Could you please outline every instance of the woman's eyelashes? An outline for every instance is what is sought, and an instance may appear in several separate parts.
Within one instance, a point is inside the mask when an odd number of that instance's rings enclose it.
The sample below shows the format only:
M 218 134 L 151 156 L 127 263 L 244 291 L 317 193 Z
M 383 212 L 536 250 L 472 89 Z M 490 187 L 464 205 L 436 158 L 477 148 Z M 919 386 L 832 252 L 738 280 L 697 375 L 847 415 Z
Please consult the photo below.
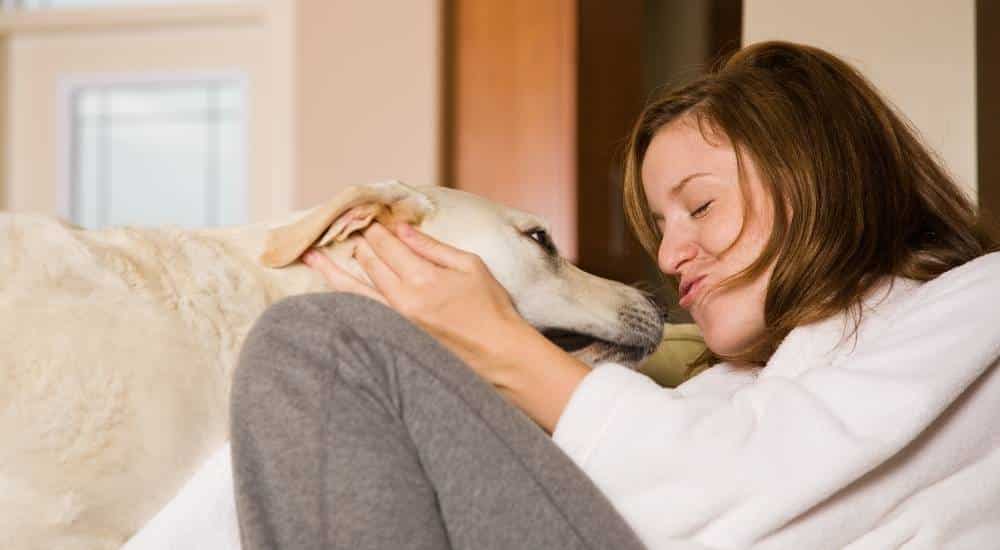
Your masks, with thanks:
M 709 200 L 690 213 L 691 218 L 700 218 L 706 215 L 710 207 L 714 202 L 714 200 Z M 662 233 L 665 229 L 666 221 L 663 215 L 658 213 L 652 213 L 653 220 L 657 229 Z
M 707 212 L 710 205 L 715 201 L 708 201 L 698 208 L 691 213 L 691 217 L 695 218 L 699 218 L 704 216 Z

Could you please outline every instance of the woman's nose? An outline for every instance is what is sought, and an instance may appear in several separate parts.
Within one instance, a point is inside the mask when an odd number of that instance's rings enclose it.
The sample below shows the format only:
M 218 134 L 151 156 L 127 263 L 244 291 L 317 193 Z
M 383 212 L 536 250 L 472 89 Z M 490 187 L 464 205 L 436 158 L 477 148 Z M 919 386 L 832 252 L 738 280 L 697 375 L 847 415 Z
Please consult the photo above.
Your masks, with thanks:
M 679 275 L 681 267 L 689 260 L 693 259 L 697 253 L 697 247 L 693 240 L 688 238 L 673 238 L 663 235 L 658 252 L 658 266 L 663 273 L 674 276 Z

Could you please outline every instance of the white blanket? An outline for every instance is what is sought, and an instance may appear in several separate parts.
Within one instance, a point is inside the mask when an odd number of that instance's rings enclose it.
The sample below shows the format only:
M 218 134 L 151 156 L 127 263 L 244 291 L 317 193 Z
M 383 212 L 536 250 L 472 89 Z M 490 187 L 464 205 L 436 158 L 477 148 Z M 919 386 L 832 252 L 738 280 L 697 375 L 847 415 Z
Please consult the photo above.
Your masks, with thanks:
M 123 550 L 241 550 L 235 504 L 230 445 L 227 443 L 214 453 L 163 509 L 123 546 Z

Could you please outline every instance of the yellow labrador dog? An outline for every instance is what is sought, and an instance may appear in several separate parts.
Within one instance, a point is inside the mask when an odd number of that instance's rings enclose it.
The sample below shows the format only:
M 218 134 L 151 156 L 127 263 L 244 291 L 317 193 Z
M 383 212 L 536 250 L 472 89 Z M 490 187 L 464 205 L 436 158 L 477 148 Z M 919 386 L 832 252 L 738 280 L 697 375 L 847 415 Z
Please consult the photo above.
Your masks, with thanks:
M 541 219 L 459 191 L 437 187 L 415 188 L 392 181 L 348 188 L 326 204 L 291 215 L 280 223 L 200 230 L 120 228 L 87 231 L 48 217 L 20 214 L 0 214 L 0 536 L 0 549 L 115 549 L 143 526 L 177 491 L 203 460 L 227 441 L 228 394 L 232 372 L 244 336 L 265 307 L 285 296 L 326 289 L 323 278 L 297 260 L 306 249 L 317 248 L 360 278 L 366 275 L 352 259 L 358 231 L 372 222 L 408 221 L 441 241 L 478 254 L 510 294 L 519 312 L 534 326 L 586 361 L 613 360 L 634 366 L 660 343 L 662 320 L 654 305 L 636 289 L 584 273 L 558 256 Z

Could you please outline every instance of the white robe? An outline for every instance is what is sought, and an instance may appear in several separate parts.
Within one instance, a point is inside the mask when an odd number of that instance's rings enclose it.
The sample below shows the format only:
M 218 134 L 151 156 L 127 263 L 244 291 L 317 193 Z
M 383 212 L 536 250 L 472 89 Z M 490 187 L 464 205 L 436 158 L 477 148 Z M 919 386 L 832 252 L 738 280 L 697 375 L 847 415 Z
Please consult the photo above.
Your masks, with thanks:
M 1000 373 L 1000 252 L 976 259 L 926 283 L 898 278 L 869 295 L 856 343 L 844 333 L 846 314 L 792 330 L 762 370 L 721 363 L 674 389 L 662 388 L 644 375 L 615 364 L 603 364 L 587 375 L 573 394 L 553 433 L 553 440 L 592 478 L 650 549 L 879 549 L 890 548 L 977 549 L 1000 548 Z

